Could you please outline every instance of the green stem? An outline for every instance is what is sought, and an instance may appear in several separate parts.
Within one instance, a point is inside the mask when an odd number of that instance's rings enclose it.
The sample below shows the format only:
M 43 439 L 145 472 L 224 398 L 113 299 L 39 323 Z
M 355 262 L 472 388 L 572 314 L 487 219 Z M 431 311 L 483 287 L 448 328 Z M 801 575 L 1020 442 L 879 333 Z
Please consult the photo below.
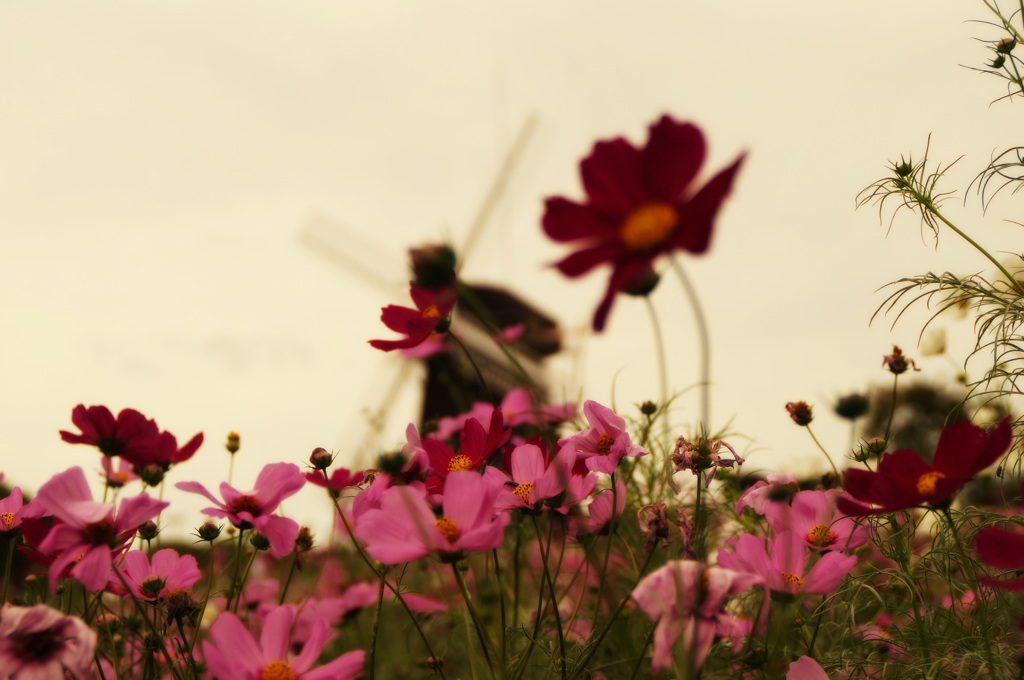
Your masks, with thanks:
M 232 600 L 235 600 L 235 609 L 237 609 L 237 599 L 241 597 L 239 578 L 242 558 L 244 529 L 239 528 L 239 533 L 235 553 L 232 578 L 226 604 L 226 611 L 231 611 Z
M 289 571 L 281 590 L 281 593 L 279 597 L 279 606 L 284 604 L 289 587 L 295 573 L 297 564 L 299 557 L 299 551 L 294 551 L 292 555 L 292 559 Z
M 651 321 L 655 344 L 656 355 L 659 369 L 660 389 L 660 403 L 667 407 L 668 401 L 668 372 L 665 352 L 663 334 L 657 312 L 649 295 L 644 297 Z
M 706 434 L 712 431 L 710 425 L 710 357 L 711 349 L 709 329 L 703 309 L 694 287 L 677 258 L 669 257 L 670 261 L 681 283 L 690 305 L 698 335 L 700 348 L 701 424 Z
M 474 606 L 458 565 L 454 561 L 451 565 L 454 576 L 463 598 L 464 603 L 472 621 L 482 648 L 487 665 L 492 677 L 496 677 L 495 673 L 495 669 L 490 650 L 492 646 L 488 638 Z M 501 677 L 504 677 L 504 668 L 500 668 Z
M 462 350 L 468 361 L 474 370 L 482 387 L 487 393 L 491 402 L 497 401 L 495 395 L 486 380 L 474 357 L 467 347 L 457 335 L 449 331 L 448 335 Z
M 17 531 L 13 532 L 8 541 L 7 552 L 5 557 L 4 576 L 2 591 L 2 598 L 0 598 L 0 604 L 6 604 L 9 590 L 10 576 L 12 568 L 13 558 L 17 536 Z
M 1018 294 L 1024 296 L 1024 288 L 993 255 L 950 221 L 939 211 L 931 198 L 911 187 L 907 190 L 915 200 L 926 210 L 942 222 L 973 247 L 993 264 L 1003 275 L 1011 286 L 1015 288 Z
M 836 465 L 827 451 L 822 445 L 812 431 L 809 424 L 805 426 L 808 433 L 821 452 L 823 453 L 830 464 L 836 476 L 837 480 L 841 479 L 840 473 Z
M 240 583 L 239 583 L 233 610 L 236 614 L 241 600 L 244 589 L 244 583 L 246 582 L 259 550 L 254 548 L 248 561 Z
M 885 432 L 885 440 L 887 447 L 890 443 L 891 427 L 896 407 L 898 378 L 898 374 L 894 374 L 893 387 L 891 399 L 890 409 Z
M 550 549 L 553 538 L 553 523 L 549 522 L 549 530 L 547 548 L 545 548 L 544 543 L 540 536 L 540 531 L 536 516 L 532 516 L 538 538 L 538 545 L 541 555 L 543 576 L 549 590 L 558 638 L 560 655 L 560 679 L 565 680 L 566 676 L 566 666 L 565 643 L 564 635 L 559 608 L 559 600 L 549 568 L 548 561 L 550 554 Z M 538 610 L 538 619 L 541 615 L 540 609 Z
M 382 568 L 379 583 L 378 593 L 373 626 L 372 625 L 371 639 L 368 652 L 369 656 L 368 673 L 368 680 L 374 680 L 375 674 L 377 640 L 385 587 L 385 570 Z
M 211 595 L 215 569 L 214 564 L 214 547 L 212 539 L 207 553 L 208 557 L 208 565 L 209 573 L 207 583 L 206 593 L 202 603 L 196 625 L 194 627 L 193 634 L 188 646 L 188 651 L 190 655 L 196 644 L 207 605 Z

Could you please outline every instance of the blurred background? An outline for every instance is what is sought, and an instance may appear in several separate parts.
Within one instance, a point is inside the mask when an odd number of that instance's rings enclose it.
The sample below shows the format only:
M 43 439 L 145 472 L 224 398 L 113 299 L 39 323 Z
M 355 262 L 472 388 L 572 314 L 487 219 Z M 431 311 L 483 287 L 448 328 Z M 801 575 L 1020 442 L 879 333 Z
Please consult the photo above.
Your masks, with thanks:
M 582 197 L 577 164 L 597 139 L 621 135 L 643 145 L 648 125 L 664 112 L 702 126 L 710 143 L 705 178 L 745 150 L 750 154 L 722 214 L 708 256 L 684 260 L 709 314 L 713 347 L 713 420 L 731 431 L 751 470 L 803 471 L 825 468 L 809 437 L 788 419 L 784 403 L 803 399 L 816 406 L 815 434 L 839 458 L 849 447 L 849 426 L 830 412 L 838 396 L 892 381 L 880 364 L 897 342 L 932 380 L 949 382 L 972 345 L 970 320 L 948 319 L 949 355 L 922 359 L 916 345 L 924 310 L 889 329 L 894 316 L 869 321 L 893 279 L 929 271 L 984 272 L 988 263 L 947 232 L 936 241 L 913 217 L 855 208 L 857 192 L 884 175 L 887 162 L 921 155 L 931 133 L 931 155 L 944 165 L 964 156 L 947 174 L 947 214 L 994 252 L 1016 249 L 1020 198 L 1002 195 L 984 215 L 977 197 L 964 191 L 994 153 L 1018 142 L 1019 115 L 1001 80 L 972 71 L 992 57 L 986 42 L 1001 39 L 981 2 L 863 0 L 858 3 L 659 1 L 378 2 L 372 3 L 177 0 L 173 3 L 16 1 L 0 4 L 0 429 L 6 434 L 1 471 L 31 494 L 54 472 L 78 463 L 91 475 L 100 469 L 94 450 L 60 442 L 76 403 L 136 408 L 184 441 L 201 430 L 207 441 L 193 460 L 170 472 L 168 483 L 196 479 L 214 488 L 227 472 L 226 433 L 241 433 L 234 485 L 248 489 L 263 464 L 284 460 L 302 465 L 317 445 L 339 453 L 339 462 L 361 467 L 403 442 L 405 427 L 418 413 L 416 380 L 392 397 L 386 390 L 403 359 L 370 349 L 367 339 L 393 337 L 378 320 L 382 305 L 407 303 L 406 249 L 429 241 L 462 244 L 526 119 L 537 123 L 462 270 L 467 281 L 505 285 L 560 323 L 566 348 L 550 365 L 552 389 L 570 400 L 592 398 L 623 410 L 660 395 L 651 326 L 642 300 L 620 298 L 602 336 L 588 330 L 607 272 L 567 281 L 549 266 L 567 251 L 545 239 L 538 225 L 545 195 Z M 698 382 L 698 345 L 684 295 L 673 277 L 653 294 L 668 345 L 669 385 L 679 391 Z M 323 226 L 393 289 L 324 256 L 300 237 L 313 223 Z M 167 521 L 187 532 L 199 524 L 205 502 L 169 488 Z M 284 508 L 302 522 L 325 528 L 331 511 L 319 494 L 305 493 Z M 697 391 L 680 398 L 674 417 L 682 430 L 697 417 Z

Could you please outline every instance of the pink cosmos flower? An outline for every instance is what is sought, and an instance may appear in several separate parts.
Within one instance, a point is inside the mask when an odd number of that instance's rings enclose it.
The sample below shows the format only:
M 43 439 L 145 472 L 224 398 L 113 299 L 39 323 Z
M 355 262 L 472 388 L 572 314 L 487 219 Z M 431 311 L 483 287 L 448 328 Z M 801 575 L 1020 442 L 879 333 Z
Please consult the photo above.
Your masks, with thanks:
M 654 634 L 652 668 L 655 673 L 672 664 L 672 647 L 678 637 L 682 637 L 685 650 L 695 649 L 697 668 L 702 665 L 716 635 L 727 634 L 731 631 L 730 616 L 722 610 L 727 598 L 745 590 L 758 582 L 755 576 L 690 560 L 678 560 L 670 562 L 642 579 L 631 594 L 640 608 L 657 624 Z
M 328 625 L 322 619 L 315 623 L 300 654 L 289 659 L 290 631 L 297 614 L 292 605 L 284 605 L 268 614 L 264 620 L 259 642 L 255 640 L 238 617 L 229 612 L 222 613 L 213 624 L 210 631 L 210 641 L 203 642 L 203 653 L 211 676 L 220 680 L 266 680 L 273 678 L 296 680 L 349 680 L 356 677 L 362 669 L 365 654 L 362 650 L 352 651 L 318 668 L 313 668 L 327 641 L 329 633 Z
M 800 658 L 791 663 L 786 675 L 786 680 L 829 680 L 829 679 L 823 668 L 813 658 L 806 656 L 801 656 Z
M 104 456 L 102 460 L 102 475 L 105 481 L 106 486 L 114 489 L 118 489 L 133 481 L 140 479 L 138 475 L 134 472 L 131 464 L 125 459 L 120 457 L 116 458 Z
M 33 501 L 27 504 L 23 503 L 23 495 L 20 487 L 15 487 L 8 496 L 0 500 L 0 535 L 20 528 L 24 519 L 44 516 L 46 512 L 38 501 Z
M 807 567 L 808 549 L 802 538 L 792 531 L 783 531 L 773 537 L 768 553 L 761 538 L 748 534 L 737 537 L 732 553 L 720 548 L 717 561 L 724 567 L 750 574 L 756 575 L 766 588 L 772 591 L 793 594 L 830 594 L 857 562 L 857 558 L 837 552 L 829 552 L 821 556 L 808 571 Z
M 403 563 L 434 553 L 446 560 L 457 560 L 464 551 L 486 551 L 498 547 L 502 542 L 504 529 L 511 519 L 508 513 L 497 511 L 495 505 L 499 489 L 475 472 L 453 471 L 445 480 L 441 517 L 435 516 L 424 489 L 408 485 L 390 487 L 381 494 L 379 507 L 366 510 L 356 518 L 355 535 L 364 543 L 369 554 L 385 564 Z
M 123 409 L 115 419 L 108 407 L 102 406 L 86 407 L 80 404 L 73 409 L 71 422 L 81 430 L 80 435 L 67 431 L 60 431 L 61 438 L 68 443 L 95 445 L 105 456 L 121 456 L 130 460 L 135 457 L 150 455 L 160 433 L 155 422 L 133 409 Z
M 144 551 L 134 550 L 126 553 L 121 564 L 121 568 L 127 582 L 136 596 L 143 600 L 154 601 L 166 599 L 176 592 L 188 591 L 201 577 L 195 556 L 189 555 L 179 555 L 175 550 L 168 548 L 154 552 L 151 562 Z
M 527 424 L 541 426 L 571 420 L 575 413 L 575 404 L 569 403 L 559 405 L 539 404 L 525 388 L 514 388 L 504 396 L 498 408 L 502 414 L 505 427 L 512 427 Z M 454 434 L 463 428 L 469 419 L 475 419 L 483 426 L 489 422 L 494 406 L 486 402 L 475 402 L 468 412 L 455 416 L 441 418 L 438 422 L 438 428 L 433 437 L 442 440 L 447 440 Z
M 299 531 L 298 523 L 291 519 L 272 514 L 283 500 L 295 494 L 304 486 L 306 481 L 297 465 L 290 463 L 267 464 L 258 475 L 253 491 L 241 492 L 225 482 L 219 486 L 223 501 L 216 498 L 199 482 L 178 482 L 175 487 L 185 491 L 202 495 L 214 503 L 216 507 L 206 508 L 202 511 L 210 516 L 227 518 L 239 529 L 256 529 L 270 540 L 270 553 L 279 558 L 288 555 L 292 550 Z
M 445 325 L 456 301 L 455 289 L 449 285 L 438 288 L 428 288 L 412 283 L 410 289 L 410 295 L 416 307 L 415 309 L 392 305 L 382 308 L 381 320 L 388 328 L 405 336 L 398 340 L 372 340 L 368 342 L 375 348 L 384 351 L 391 351 L 397 349 L 408 349 L 418 346 Z
M 570 437 L 559 440 L 559 446 L 569 446 L 576 453 L 577 463 L 582 463 L 587 469 L 599 472 L 610 473 L 614 472 L 622 455 L 633 457 L 647 455 L 647 451 L 641 447 L 632 443 L 629 435 L 625 428 L 625 420 L 610 409 L 594 401 L 589 400 L 584 403 L 583 412 L 590 427 Z
M 36 499 L 57 521 L 38 547 L 41 552 L 56 556 L 50 567 L 49 577 L 51 592 L 55 593 L 58 581 L 67 567 L 73 564 L 69 573 L 90 591 L 95 592 L 106 587 L 112 575 L 112 555 L 121 552 L 134 536 L 139 526 L 157 516 L 169 503 L 151 498 L 146 493 L 122 500 L 116 510 L 114 505 L 94 501 L 84 473 L 80 467 L 74 467 L 53 477 L 40 488 Z
M 625 506 L 627 493 L 626 488 L 621 479 L 616 479 L 614 489 L 605 489 L 596 494 L 588 506 L 588 517 L 580 523 L 580 528 L 590 533 L 601 534 L 608 533 L 611 523 L 623 513 Z
M 523 509 L 534 510 L 542 502 L 557 496 L 565 491 L 572 476 L 572 467 L 575 460 L 575 454 L 570 448 L 563 448 L 555 458 L 549 462 L 540 447 L 534 444 L 524 444 L 514 448 L 510 455 L 510 466 L 511 476 L 494 467 L 486 467 L 484 476 L 501 489 L 496 502 L 497 507 L 504 509 Z
M 42 604 L 31 607 L 21 607 L 5 604 L 0 611 L 0 677 L 16 680 L 65 680 L 65 669 L 80 678 L 92 677 L 90 669 L 97 643 L 97 633 L 90 628 L 79 618 L 63 615 L 58 611 Z
M 838 512 L 836 504 L 841 492 L 834 489 L 826 491 L 807 490 L 796 493 L 790 505 L 783 503 L 772 503 L 765 507 L 765 515 L 769 523 L 776 532 L 791 530 L 809 546 L 817 550 L 851 550 L 866 544 L 868 540 L 866 528 L 855 519 Z
M 179 448 L 175 436 L 169 432 L 164 431 L 159 436 L 154 447 L 149 451 L 132 456 L 123 456 L 132 463 L 133 467 L 137 471 L 149 465 L 156 465 L 166 471 L 173 465 L 189 460 L 203 443 L 204 437 L 203 433 L 197 433 L 185 444 Z
M 768 506 L 774 502 L 788 500 L 798 491 L 796 476 L 791 473 L 772 473 L 767 476 L 767 481 L 759 480 L 749 487 L 741 496 L 737 502 L 735 510 L 738 514 L 743 512 L 744 508 L 751 507 L 757 514 L 764 515 Z

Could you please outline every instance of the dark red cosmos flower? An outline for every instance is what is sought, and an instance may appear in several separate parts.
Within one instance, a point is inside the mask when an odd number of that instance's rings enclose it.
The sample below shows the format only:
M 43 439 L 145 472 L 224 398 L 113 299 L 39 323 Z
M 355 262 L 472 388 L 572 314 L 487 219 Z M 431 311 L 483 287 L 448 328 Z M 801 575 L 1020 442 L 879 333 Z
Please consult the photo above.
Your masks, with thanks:
M 110 410 L 104 406 L 94 406 L 86 407 L 80 404 L 73 409 L 71 422 L 81 430 L 80 434 L 61 430 L 60 435 L 65 442 L 79 444 L 87 444 L 95 446 L 106 456 L 121 456 L 131 461 L 137 457 L 150 457 L 153 453 L 160 435 L 160 431 L 155 422 L 134 409 L 123 409 L 115 419 Z
M 198 433 L 184 445 L 179 448 L 176 438 L 171 432 L 164 431 L 159 436 L 152 449 L 138 455 L 121 455 L 132 464 L 135 472 L 149 465 L 157 465 L 165 471 L 172 466 L 190 459 L 202 444 L 204 439 L 203 433 Z
M 993 567 L 1005 569 L 1024 570 L 1024 535 L 996 527 L 988 527 L 979 531 L 975 537 L 977 553 L 982 561 Z M 1017 578 L 1007 581 L 999 580 L 988 577 L 979 577 L 983 583 L 1007 590 L 1019 590 L 1024 589 L 1024 577 Z
M 597 142 L 590 155 L 580 162 L 580 172 L 587 200 L 581 204 L 559 196 L 546 199 L 542 226 L 548 236 L 557 242 L 579 242 L 583 247 L 555 264 L 568 277 L 577 277 L 604 263 L 612 264 L 612 273 L 607 290 L 594 316 L 593 326 L 596 331 L 603 330 L 615 293 L 636 287 L 653 275 L 652 263 L 660 255 L 677 249 L 700 255 L 708 249 L 715 217 L 730 190 L 743 159 L 742 155 L 699 189 L 693 184 L 705 158 L 706 145 L 702 131 L 692 123 L 679 123 L 666 115 L 651 126 L 647 145 L 641 150 L 622 137 Z
M 392 305 L 382 308 L 381 320 L 388 328 L 406 336 L 398 340 L 372 340 L 368 342 L 375 348 L 385 351 L 399 349 L 408 349 L 420 345 L 447 320 L 455 304 L 456 296 L 454 288 L 447 286 L 436 288 L 428 288 L 412 283 L 410 289 L 410 295 L 416 307 L 415 309 Z
M 838 509 L 849 515 L 871 515 L 924 505 L 939 506 L 945 503 L 969 480 L 996 461 L 1009 449 L 1013 437 L 1009 417 L 1005 417 L 988 432 L 967 422 L 956 422 L 946 427 L 941 434 L 932 463 L 928 464 L 915 451 L 907 449 L 885 454 L 880 461 L 876 471 L 850 469 L 846 471 L 844 479 L 845 494 L 838 500 Z
M 443 491 L 445 481 L 451 472 L 465 470 L 476 470 L 485 465 L 490 456 L 507 442 L 511 435 L 511 430 L 505 429 L 503 412 L 499 409 L 494 409 L 491 415 L 487 432 L 475 417 L 467 420 L 460 434 L 460 444 L 458 454 L 443 441 L 429 438 L 422 439 L 421 444 L 427 454 L 431 471 L 426 480 L 427 491 L 435 494 Z

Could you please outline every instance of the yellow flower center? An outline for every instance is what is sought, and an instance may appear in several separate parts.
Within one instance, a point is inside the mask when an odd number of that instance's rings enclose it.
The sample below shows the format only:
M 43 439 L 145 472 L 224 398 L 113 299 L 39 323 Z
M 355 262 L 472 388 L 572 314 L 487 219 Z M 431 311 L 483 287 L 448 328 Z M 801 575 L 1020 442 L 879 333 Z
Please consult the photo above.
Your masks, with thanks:
M 818 547 L 823 548 L 832 544 L 836 539 L 834 532 L 826 525 L 822 524 L 818 524 L 811 529 L 807 535 L 806 540 L 811 544 Z
M 458 454 L 451 459 L 448 464 L 448 471 L 451 472 L 471 469 L 472 465 L 471 459 L 467 456 L 463 454 Z
M 918 493 L 925 496 L 930 495 L 935 493 L 938 480 L 946 477 L 946 475 L 937 471 L 931 471 L 923 474 L 917 480 L 916 488 Z
M 513 490 L 513 493 L 520 498 L 526 503 L 530 503 L 530 496 L 534 487 L 533 483 L 527 482 L 518 484 Z
M 612 436 L 606 433 L 602 433 L 598 438 L 596 446 L 598 452 L 602 454 L 608 454 L 615 440 Z
M 636 252 L 645 252 L 657 249 L 671 236 L 678 223 L 678 214 L 672 205 L 662 202 L 650 202 L 637 207 L 627 215 L 620 229 L 620 238 L 629 250 Z
M 2 522 L 4 529 L 10 529 L 13 524 L 15 513 L 11 512 L 6 512 L 1 514 L 0 515 L 0 522 Z
M 430 305 L 420 312 L 423 319 L 427 319 L 440 318 L 440 313 L 436 305 Z
M 297 675 L 287 661 L 272 661 L 263 668 L 260 675 L 260 680 L 296 680 Z
M 782 575 L 783 579 L 790 583 L 797 589 L 801 589 L 804 585 L 803 579 L 799 576 L 795 574 L 789 573 L 783 573 Z
M 454 521 L 446 517 L 441 518 L 436 520 L 436 525 L 441 533 L 450 543 L 454 543 L 460 536 L 460 530 Z

